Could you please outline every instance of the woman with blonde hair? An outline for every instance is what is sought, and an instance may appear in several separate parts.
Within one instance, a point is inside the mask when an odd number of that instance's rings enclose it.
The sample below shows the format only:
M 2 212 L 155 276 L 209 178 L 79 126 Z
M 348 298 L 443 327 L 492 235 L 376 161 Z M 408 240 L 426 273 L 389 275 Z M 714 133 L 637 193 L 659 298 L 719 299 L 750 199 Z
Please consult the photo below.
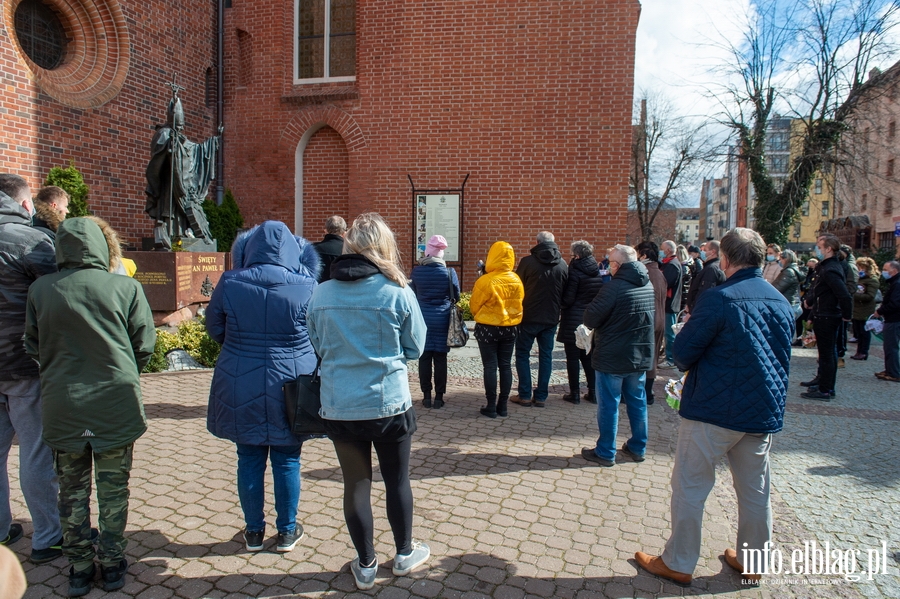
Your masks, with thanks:
M 321 414 L 336 451 L 344 479 L 344 513 L 349 533 L 358 555 L 349 566 L 360 591 L 373 588 L 378 565 L 373 539 L 374 527 L 371 503 L 372 447 L 377 454 L 386 490 L 387 517 L 397 546 L 392 572 L 400 577 L 426 561 L 431 553 L 427 545 L 412 540 L 413 499 L 409 477 L 411 438 L 417 427 L 407 377 L 407 361 L 420 358 L 425 345 L 426 328 L 416 297 L 404 276 L 394 235 L 378 213 L 360 214 L 345 235 L 343 254 L 332 261 L 331 278 L 316 288 L 306 312 L 310 338 L 321 360 Z
M 857 341 L 857 352 L 850 358 L 856 360 L 867 360 L 869 350 L 871 342 L 871 331 L 865 330 L 865 321 L 874 314 L 876 306 L 876 295 L 878 291 L 880 282 L 878 265 L 872 258 L 866 257 L 856 259 L 856 265 L 858 269 L 859 278 L 855 293 L 853 295 L 853 307 L 852 320 L 853 334 Z

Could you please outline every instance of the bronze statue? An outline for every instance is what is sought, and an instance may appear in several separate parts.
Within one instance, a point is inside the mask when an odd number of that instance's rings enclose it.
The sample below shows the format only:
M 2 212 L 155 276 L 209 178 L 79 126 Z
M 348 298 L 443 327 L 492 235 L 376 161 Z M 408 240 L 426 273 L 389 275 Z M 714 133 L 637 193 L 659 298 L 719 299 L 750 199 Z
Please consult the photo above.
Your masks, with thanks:
M 189 238 L 199 238 L 209 244 L 213 243 L 206 217 L 201 205 L 207 195 L 210 182 L 215 178 L 215 161 L 219 143 L 219 136 L 212 137 L 200 144 L 189 141 L 184 134 L 184 112 L 178 92 L 184 88 L 176 84 L 173 76 L 173 81 L 167 84 L 172 90 L 173 94 L 167 108 L 167 120 L 165 125 L 158 126 L 151 142 L 151 159 L 146 169 L 147 186 L 145 211 L 156 223 L 154 230 L 154 244 L 157 249 L 172 250 L 172 239 Z

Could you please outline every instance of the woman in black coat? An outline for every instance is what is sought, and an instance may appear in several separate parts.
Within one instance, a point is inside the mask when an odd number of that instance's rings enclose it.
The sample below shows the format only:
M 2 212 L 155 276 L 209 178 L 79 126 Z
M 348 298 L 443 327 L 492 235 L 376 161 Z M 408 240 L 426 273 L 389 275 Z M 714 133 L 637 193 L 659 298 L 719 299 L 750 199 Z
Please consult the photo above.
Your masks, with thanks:
M 580 377 L 579 364 L 584 368 L 588 391 L 584 397 L 585 401 L 596 403 L 594 386 L 595 375 L 586 351 L 577 347 L 575 341 L 575 330 L 583 321 L 584 311 L 595 297 L 603 284 L 600 274 L 600 268 L 593 254 L 593 248 L 587 241 L 579 240 L 571 244 L 572 259 L 569 265 L 569 275 L 563 293 L 561 304 L 561 318 L 556 341 L 564 344 L 570 392 L 563 395 L 563 400 L 576 404 L 580 403 Z

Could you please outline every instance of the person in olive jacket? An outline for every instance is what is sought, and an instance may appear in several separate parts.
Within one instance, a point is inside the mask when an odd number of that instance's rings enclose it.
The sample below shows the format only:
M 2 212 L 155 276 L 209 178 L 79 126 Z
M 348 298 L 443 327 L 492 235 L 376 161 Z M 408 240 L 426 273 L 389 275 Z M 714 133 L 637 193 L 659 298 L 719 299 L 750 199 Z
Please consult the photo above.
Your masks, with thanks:
M 557 341 L 563 343 L 565 351 L 567 372 L 570 392 L 563 395 L 562 400 L 575 404 L 580 404 L 580 375 L 579 364 L 584 368 L 588 391 L 584 399 L 590 403 L 596 403 L 594 385 L 595 381 L 594 372 L 587 352 L 576 346 L 575 329 L 582 324 L 584 310 L 592 301 L 603 284 L 598 263 L 593 255 L 593 247 L 587 241 L 579 240 L 571 244 L 572 259 L 569 264 L 569 275 L 563 292 L 561 316 Z
M 869 317 L 873 315 L 876 308 L 876 303 L 875 299 L 879 288 L 879 273 L 877 265 L 873 259 L 866 257 L 860 257 L 856 262 L 859 276 L 857 288 L 853 296 L 853 309 L 852 318 L 853 334 L 857 341 L 857 352 L 850 358 L 856 360 L 867 360 L 871 339 L 871 331 L 865 329 L 865 324 Z
M 24 340 L 26 352 L 39 363 L 43 405 L 43 440 L 53 451 L 59 482 L 59 502 L 63 533 L 63 553 L 71 563 L 69 596 L 89 593 L 95 572 L 95 552 L 99 557 L 104 589 L 110 591 L 123 587 L 128 564 L 125 557 L 128 501 L 133 444 L 146 430 L 139 375 L 153 354 L 156 338 L 152 314 L 140 283 L 129 277 L 109 273 L 109 248 L 101 228 L 89 217 L 65 220 L 57 230 L 56 255 L 59 272 L 42 276 L 31 285 L 28 294 Z M 90 511 L 92 462 L 96 471 L 100 537 L 96 552 L 91 540 Z
M 622 452 L 634 461 L 643 462 L 647 442 L 647 408 L 645 390 L 646 372 L 651 368 L 654 355 L 654 327 L 655 295 L 645 266 L 637 260 L 635 249 L 624 245 L 616 245 L 610 252 L 610 271 L 613 276 L 609 283 L 605 284 L 584 313 L 584 324 L 593 330 L 592 365 L 596 372 L 596 393 L 598 401 L 598 425 L 600 434 L 595 447 L 582 449 L 581 457 L 605 467 L 614 466 L 617 452 L 616 445 L 619 406 L 620 402 L 625 404 L 633 436 L 622 446 Z

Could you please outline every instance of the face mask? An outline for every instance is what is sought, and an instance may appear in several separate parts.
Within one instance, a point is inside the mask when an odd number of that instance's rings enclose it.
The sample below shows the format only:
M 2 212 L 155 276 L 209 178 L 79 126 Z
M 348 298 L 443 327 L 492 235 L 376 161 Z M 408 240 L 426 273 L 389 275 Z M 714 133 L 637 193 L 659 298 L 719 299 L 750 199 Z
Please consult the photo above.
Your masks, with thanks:
M 864 271 L 858 271 L 860 277 L 864 277 L 866 274 L 866 272 Z
M 701 251 L 699 255 L 700 255 L 700 260 L 702 261 L 706 261 L 707 257 L 707 255 L 705 251 Z
M 885 270 L 886 271 L 882 271 L 882 277 L 885 279 L 890 279 L 892 276 L 890 272 Z
M 815 247 L 815 254 L 816 256 L 820 261 L 824 259 L 824 253 L 819 247 Z
M 767 255 L 765 259 L 769 262 L 774 262 L 776 258 L 774 255 Z

